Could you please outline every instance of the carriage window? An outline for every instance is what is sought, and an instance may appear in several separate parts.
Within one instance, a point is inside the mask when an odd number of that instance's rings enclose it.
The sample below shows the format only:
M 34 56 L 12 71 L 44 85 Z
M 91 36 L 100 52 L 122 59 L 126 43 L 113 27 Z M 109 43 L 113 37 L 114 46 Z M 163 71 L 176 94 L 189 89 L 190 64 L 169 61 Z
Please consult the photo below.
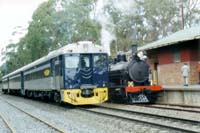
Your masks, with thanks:
M 80 62 L 81 64 L 81 68 L 90 67 L 90 56 L 88 55 L 82 55 L 81 58 Z
M 65 67 L 68 68 L 78 68 L 79 62 L 79 56 L 75 55 L 69 55 L 71 56 L 66 56 L 65 59 Z
M 93 60 L 94 67 L 106 67 L 106 55 L 94 55 Z

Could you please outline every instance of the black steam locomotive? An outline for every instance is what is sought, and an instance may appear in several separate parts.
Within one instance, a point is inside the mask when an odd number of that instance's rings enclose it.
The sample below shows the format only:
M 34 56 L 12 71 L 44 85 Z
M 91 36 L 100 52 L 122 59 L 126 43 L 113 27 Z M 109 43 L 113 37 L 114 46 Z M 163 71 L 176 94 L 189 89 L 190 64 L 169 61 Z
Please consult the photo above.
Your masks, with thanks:
M 109 88 L 109 97 L 110 101 L 119 101 L 131 103 L 154 103 L 157 98 L 158 91 L 159 92 L 163 90 L 161 86 L 157 85 L 151 85 L 149 80 L 150 68 L 148 64 L 146 62 L 145 56 L 143 55 L 141 51 L 137 53 L 137 45 L 132 45 L 132 59 L 128 62 L 124 53 L 122 52 L 117 54 L 117 57 L 114 63 L 110 65 L 109 76 L 109 83 L 110 81 Z

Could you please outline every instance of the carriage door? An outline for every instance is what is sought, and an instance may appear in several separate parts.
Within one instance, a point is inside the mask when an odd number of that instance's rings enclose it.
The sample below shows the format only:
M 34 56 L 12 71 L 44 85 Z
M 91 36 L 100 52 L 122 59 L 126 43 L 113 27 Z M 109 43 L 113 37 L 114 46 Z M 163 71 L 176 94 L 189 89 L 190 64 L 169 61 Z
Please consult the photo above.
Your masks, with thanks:
M 21 85 L 21 93 L 24 97 L 25 93 L 24 88 L 24 76 L 23 72 L 20 73 L 21 77 L 20 75 L 21 79 L 20 77 Z
M 81 84 L 93 84 L 93 75 L 92 62 L 91 64 L 92 60 L 92 56 L 89 54 L 82 54 L 80 57 L 81 74 Z
M 51 79 L 51 88 L 55 90 L 56 88 L 56 75 L 55 71 L 56 67 L 55 69 L 56 65 L 55 62 L 56 64 L 56 59 L 55 58 L 51 60 L 51 70 L 52 74 Z

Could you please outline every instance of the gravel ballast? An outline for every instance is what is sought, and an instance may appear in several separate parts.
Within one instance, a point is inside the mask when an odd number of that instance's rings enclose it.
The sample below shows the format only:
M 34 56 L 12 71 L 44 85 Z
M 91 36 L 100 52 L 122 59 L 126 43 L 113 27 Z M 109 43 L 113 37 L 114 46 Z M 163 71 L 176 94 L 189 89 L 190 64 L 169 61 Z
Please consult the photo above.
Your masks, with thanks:
M 56 131 L 50 128 L 46 125 L 36 120 L 20 111 L 4 102 L 0 100 L 0 107 L 1 105 L 0 111 L 1 113 L 8 122 L 12 127 L 13 128 L 14 132 L 19 133 L 21 132 L 26 133 L 35 133 L 39 132 L 46 133 L 55 133 Z M 7 130 L 7 127 L 6 128 Z
M 39 101 L 35 101 L 18 97 L 6 95 L 3 95 L 2 98 L 7 100 L 7 101 L 11 102 L 22 109 L 46 121 L 47 121 L 53 125 L 54 125 L 60 129 L 64 130 L 65 132 L 74 133 L 108 133 L 112 132 L 121 133 L 142 133 L 167 132 L 156 128 L 143 125 L 136 122 L 124 121 L 120 119 L 109 117 L 104 116 L 87 112 L 80 110 L 75 107 L 71 108 L 67 107 L 62 107 L 55 105 L 44 103 Z

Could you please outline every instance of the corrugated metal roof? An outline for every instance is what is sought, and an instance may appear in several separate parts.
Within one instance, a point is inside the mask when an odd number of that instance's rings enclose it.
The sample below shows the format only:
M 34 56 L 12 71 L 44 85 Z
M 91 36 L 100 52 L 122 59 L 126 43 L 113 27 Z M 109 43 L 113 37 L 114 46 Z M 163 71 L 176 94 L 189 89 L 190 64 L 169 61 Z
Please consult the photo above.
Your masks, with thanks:
M 199 39 L 200 37 L 200 24 L 199 26 L 190 28 L 189 29 L 181 30 L 177 32 L 175 32 L 175 33 L 154 42 L 150 43 L 138 48 L 140 50 L 146 50 L 153 49 L 166 46 L 168 45 L 172 45 L 177 43 L 180 42 L 196 39 Z

